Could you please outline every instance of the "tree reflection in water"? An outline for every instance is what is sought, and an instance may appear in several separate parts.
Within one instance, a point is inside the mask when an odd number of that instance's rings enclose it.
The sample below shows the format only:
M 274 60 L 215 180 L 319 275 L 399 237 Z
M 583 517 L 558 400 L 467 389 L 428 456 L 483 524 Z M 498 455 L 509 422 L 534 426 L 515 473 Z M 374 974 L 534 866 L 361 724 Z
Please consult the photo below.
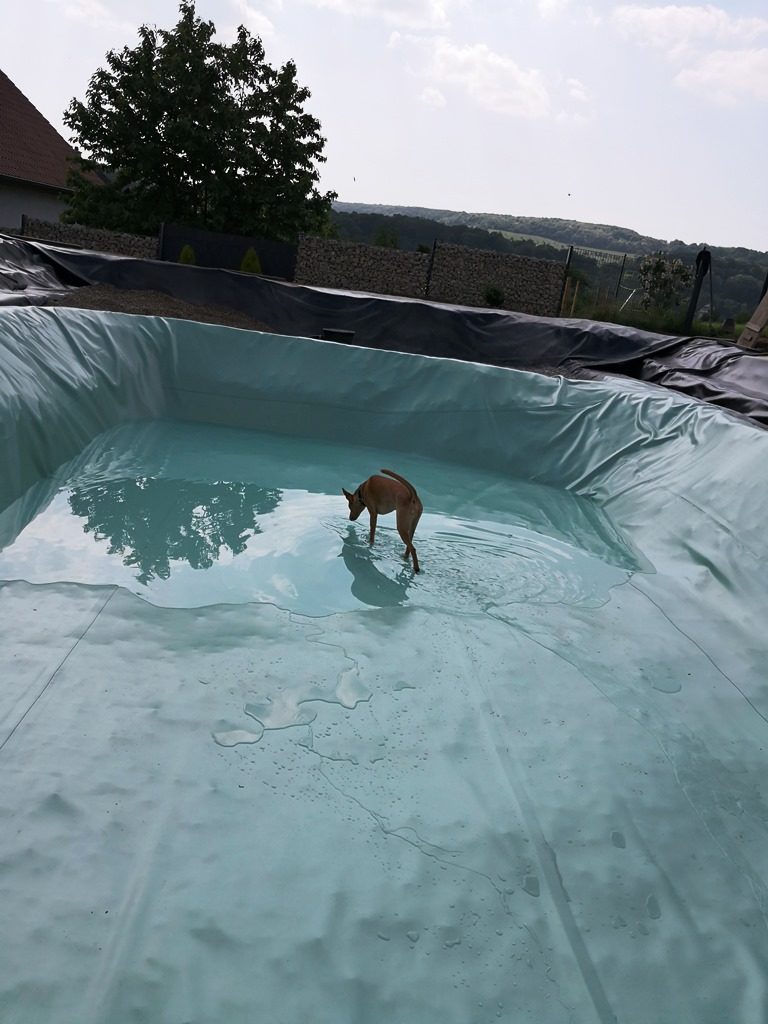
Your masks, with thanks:
M 145 585 L 155 579 L 169 579 L 172 562 L 186 562 L 194 569 L 210 568 L 224 550 L 236 555 L 244 551 L 249 538 L 261 532 L 257 518 L 276 510 L 282 491 L 242 482 L 204 482 L 145 477 L 111 481 L 73 489 L 68 497 L 71 510 L 77 516 L 85 519 L 84 531 L 109 542 L 109 553 L 121 555 L 124 565 L 137 568 L 137 580 Z

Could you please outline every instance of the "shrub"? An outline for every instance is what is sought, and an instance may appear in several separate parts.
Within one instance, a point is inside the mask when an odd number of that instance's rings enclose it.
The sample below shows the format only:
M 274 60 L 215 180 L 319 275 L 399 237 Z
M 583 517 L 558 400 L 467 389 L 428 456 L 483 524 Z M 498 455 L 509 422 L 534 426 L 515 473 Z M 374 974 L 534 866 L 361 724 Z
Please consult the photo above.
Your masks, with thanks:
M 499 288 L 495 286 L 488 286 L 484 292 L 484 300 L 487 307 L 494 308 L 499 308 L 503 306 L 505 299 L 503 291 Z
M 641 303 L 644 309 L 668 310 L 678 301 L 683 291 L 691 281 L 692 272 L 680 259 L 674 258 L 661 250 L 651 255 L 646 255 L 640 262 L 638 269 L 642 292 Z
M 196 265 L 196 259 L 194 250 L 190 244 L 185 244 L 181 250 L 179 257 L 178 262 L 182 264 L 192 265 Z
M 372 243 L 375 246 L 394 249 L 399 248 L 399 239 L 396 231 L 388 227 L 383 226 L 378 229 L 373 238 Z
M 249 247 L 245 253 L 241 262 L 240 268 L 241 272 L 257 274 L 261 274 L 262 270 L 259 256 L 253 247 Z

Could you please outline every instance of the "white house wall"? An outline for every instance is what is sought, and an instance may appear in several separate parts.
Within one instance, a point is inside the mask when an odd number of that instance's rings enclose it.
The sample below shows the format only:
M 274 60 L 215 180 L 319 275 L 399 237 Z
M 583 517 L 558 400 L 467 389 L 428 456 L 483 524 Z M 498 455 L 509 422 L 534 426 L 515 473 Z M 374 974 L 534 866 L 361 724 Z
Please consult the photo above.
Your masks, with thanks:
M 24 184 L 0 181 L 0 229 L 20 229 L 23 214 L 56 222 L 67 205 L 59 193 Z

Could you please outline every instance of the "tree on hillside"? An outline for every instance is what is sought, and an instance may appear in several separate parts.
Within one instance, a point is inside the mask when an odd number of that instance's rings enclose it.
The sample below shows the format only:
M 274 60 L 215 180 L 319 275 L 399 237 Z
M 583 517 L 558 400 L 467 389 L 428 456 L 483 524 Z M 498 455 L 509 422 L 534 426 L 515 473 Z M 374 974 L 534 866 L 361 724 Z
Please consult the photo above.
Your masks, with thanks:
M 691 282 L 692 270 L 679 259 L 673 258 L 664 252 L 660 251 L 642 258 L 638 268 L 642 292 L 642 305 L 646 309 L 666 310 L 673 306 L 679 299 L 686 286 Z
M 162 222 L 178 222 L 219 230 L 291 241 L 300 231 L 323 231 L 336 193 L 319 193 L 317 186 L 325 142 L 319 121 L 303 110 L 310 91 L 298 84 L 292 60 L 277 70 L 267 63 L 262 42 L 241 26 L 230 46 L 215 41 L 215 24 L 197 17 L 193 0 L 181 0 L 179 22 L 171 31 L 140 26 L 138 46 L 106 54 L 106 65 L 92 75 L 84 103 L 73 99 L 63 117 L 79 149 L 86 155 L 73 175 L 74 192 L 66 220 L 94 226 L 153 234 Z M 104 184 L 94 180 L 93 171 L 100 173 Z
M 382 225 L 376 232 L 373 237 L 372 242 L 373 246 L 395 249 L 399 248 L 399 240 L 397 232 L 387 225 Z
M 749 316 L 757 305 L 760 299 L 763 281 L 757 274 L 738 273 L 729 277 L 723 282 L 721 290 L 728 296 L 736 310 L 746 312 Z

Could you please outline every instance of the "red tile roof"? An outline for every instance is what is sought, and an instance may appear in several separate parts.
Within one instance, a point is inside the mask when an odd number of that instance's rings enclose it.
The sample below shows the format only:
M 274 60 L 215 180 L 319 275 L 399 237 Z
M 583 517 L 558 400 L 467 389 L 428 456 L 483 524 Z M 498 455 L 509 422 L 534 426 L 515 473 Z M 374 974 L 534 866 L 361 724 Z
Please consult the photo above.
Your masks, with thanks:
M 66 188 L 69 160 L 75 151 L 0 69 L 0 177 L 7 177 L 57 188 Z

